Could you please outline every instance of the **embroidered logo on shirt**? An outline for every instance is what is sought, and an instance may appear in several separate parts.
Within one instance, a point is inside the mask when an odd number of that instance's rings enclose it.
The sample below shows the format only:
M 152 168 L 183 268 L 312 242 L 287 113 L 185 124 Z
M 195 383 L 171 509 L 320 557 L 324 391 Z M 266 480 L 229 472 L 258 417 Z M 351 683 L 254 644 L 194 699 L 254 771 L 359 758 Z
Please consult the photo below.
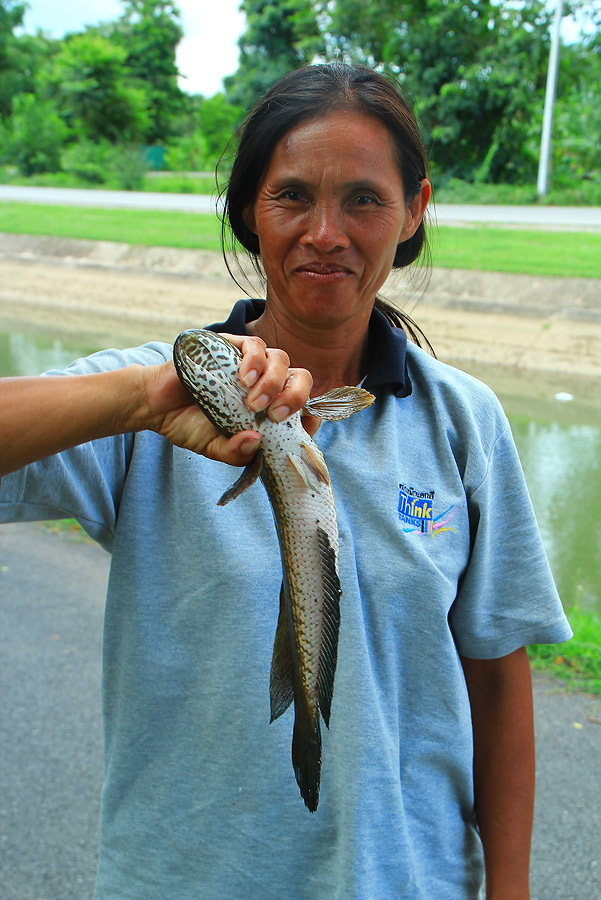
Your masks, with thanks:
M 447 531 L 456 532 L 456 529 L 448 524 L 455 514 L 454 507 L 450 507 L 441 514 L 434 516 L 434 506 L 435 490 L 419 491 L 410 486 L 399 483 L 399 494 L 398 513 L 400 521 L 404 523 L 403 532 L 424 534 L 432 537 Z

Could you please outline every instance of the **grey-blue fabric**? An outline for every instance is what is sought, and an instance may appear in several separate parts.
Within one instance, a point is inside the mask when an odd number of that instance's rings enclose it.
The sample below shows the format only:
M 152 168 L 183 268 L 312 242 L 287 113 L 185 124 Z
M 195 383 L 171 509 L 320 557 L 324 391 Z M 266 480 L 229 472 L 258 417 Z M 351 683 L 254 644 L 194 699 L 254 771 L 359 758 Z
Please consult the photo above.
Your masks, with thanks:
M 239 471 L 175 447 L 151 431 L 124 435 L 84 444 L 1 479 L 0 518 L 2 522 L 72 516 L 112 555 L 104 631 L 102 691 L 106 758 L 97 900 L 457 900 L 478 898 L 483 878 L 482 851 L 474 817 L 470 709 L 459 656 L 497 658 L 531 642 L 558 642 L 572 636 L 550 573 L 506 416 L 489 388 L 410 345 L 402 346 L 405 388 L 378 387 L 374 406 L 344 421 L 323 424 L 316 437 L 332 478 L 340 531 L 341 631 L 330 730 L 323 728 L 322 788 L 318 812 L 310 815 L 300 797 L 291 765 L 292 710 L 270 725 L 269 671 L 278 611 L 281 571 L 275 529 L 266 493 L 258 483 L 225 508 L 215 504 Z M 151 344 L 127 351 L 108 350 L 72 364 L 67 373 L 102 371 L 134 363 L 155 364 L 171 357 L 170 345 Z

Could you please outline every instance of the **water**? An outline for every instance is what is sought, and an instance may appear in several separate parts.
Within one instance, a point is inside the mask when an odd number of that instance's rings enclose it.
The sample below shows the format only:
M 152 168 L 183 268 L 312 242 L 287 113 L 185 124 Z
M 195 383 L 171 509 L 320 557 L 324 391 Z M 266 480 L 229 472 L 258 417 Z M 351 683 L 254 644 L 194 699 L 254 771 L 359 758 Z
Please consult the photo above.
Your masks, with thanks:
M 473 374 L 490 384 L 501 400 L 509 417 L 545 545 L 564 605 L 569 608 L 577 604 L 583 609 L 596 611 L 601 616 L 601 381 L 545 377 L 479 366 Z M 0 330 L 0 375 L 31 375 L 54 367 L 61 368 L 77 357 L 88 354 L 100 348 L 74 338 Z M 563 402 L 554 398 L 560 393 L 573 395 L 573 401 Z

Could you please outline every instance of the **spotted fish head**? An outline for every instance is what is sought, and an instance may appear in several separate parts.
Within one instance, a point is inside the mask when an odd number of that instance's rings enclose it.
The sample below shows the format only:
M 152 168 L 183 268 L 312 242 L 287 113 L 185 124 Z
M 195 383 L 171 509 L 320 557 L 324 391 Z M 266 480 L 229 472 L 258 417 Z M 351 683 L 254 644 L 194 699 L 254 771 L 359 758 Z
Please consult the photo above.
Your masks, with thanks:
M 185 331 L 180 334 L 174 343 L 174 364 L 179 377 L 205 414 L 218 429 L 228 435 L 250 427 L 249 419 L 252 415 L 244 403 L 247 392 L 237 376 L 242 354 L 234 345 L 222 336 L 210 331 L 197 329 Z

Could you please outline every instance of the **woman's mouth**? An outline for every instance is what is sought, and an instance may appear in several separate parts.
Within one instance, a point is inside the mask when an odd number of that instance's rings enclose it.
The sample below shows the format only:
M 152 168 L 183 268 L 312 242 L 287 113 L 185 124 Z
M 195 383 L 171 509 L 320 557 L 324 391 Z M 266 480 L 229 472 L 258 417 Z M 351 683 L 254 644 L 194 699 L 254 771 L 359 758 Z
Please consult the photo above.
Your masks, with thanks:
M 312 262 L 297 267 L 297 274 L 323 282 L 332 281 L 334 282 L 342 280 L 351 274 L 351 270 L 347 267 L 339 264 L 329 263 Z

